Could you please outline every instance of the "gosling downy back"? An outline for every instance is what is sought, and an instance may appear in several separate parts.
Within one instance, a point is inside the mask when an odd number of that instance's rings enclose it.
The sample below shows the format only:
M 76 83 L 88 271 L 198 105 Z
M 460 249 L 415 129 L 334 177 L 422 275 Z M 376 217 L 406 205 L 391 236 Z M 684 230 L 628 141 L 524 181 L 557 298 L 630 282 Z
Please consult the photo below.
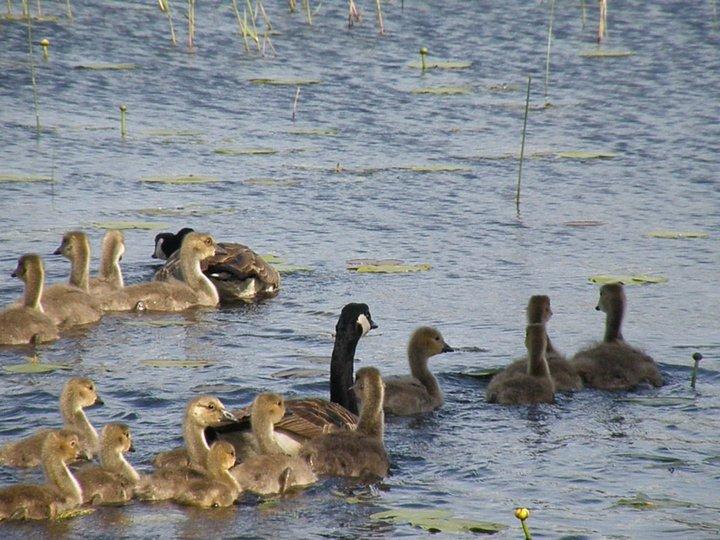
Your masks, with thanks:
M 241 492 L 241 488 L 229 471 L 234 466 L 236 459 L 234 447 L 230 443 L 223 441 L 216 441 L 211 446 L 208 455 L 205 476 L 190 479 L 185 488 L 174 497 L 175 501 L 182 504 L 204 508 L 219 507 L 227 507 L 233 504 Z

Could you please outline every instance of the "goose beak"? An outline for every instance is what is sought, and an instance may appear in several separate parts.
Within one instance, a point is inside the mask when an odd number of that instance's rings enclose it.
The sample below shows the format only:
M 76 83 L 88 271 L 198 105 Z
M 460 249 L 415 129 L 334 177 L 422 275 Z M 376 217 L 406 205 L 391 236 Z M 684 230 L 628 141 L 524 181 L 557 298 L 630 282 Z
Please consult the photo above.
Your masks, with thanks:
M 370 328 L 373 329 L 377 329 L 378 327 L 378 326 L 371 318 L 370 323 Z
M 135 448 L 133 444 L 131 443 L 128 449 L 128 452 L 135 452 Z
M 15 270 L 11 273 L 11 277 L 16 278 L 18 277 L 18 273 L 17 269 Z
M 98 396 L 92 406 L 102 406 L 104 405 L 104 401 Z
M 598 305 L 600 304 L 596 305 L 595 310 L 600 311 L 601 309 L 600 305 Z
M 63 246 L 62 245 L 56 249 L 53 253 L 53 255 L 62 255 L 62 250 Z
M 441 351 L 442 353 L 453 352 L 454 352 L 454 350 L 451 346 L 446 343 L 445 342 Z
M 224 409 L 222 411 L 222 415 L 225 420 L 228 420 L 233 422 L 237 422 L 237 418 L 230 412 Z

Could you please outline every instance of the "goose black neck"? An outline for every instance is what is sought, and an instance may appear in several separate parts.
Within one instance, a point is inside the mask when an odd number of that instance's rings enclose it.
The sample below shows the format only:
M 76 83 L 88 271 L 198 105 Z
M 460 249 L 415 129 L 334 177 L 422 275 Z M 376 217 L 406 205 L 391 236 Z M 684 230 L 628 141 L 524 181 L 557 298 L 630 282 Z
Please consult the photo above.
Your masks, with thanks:
M 358 408 L 356 399 L 350 388 L 353 384 L 354 368 L 354 358 L 356 349 L 360 336 L 354 336 L 350 335 L 345 332 L 337 332 L 332 355 L 330 371 L 330 395 L 331 401 L 344 407 L 354 414 L 358 414 Z

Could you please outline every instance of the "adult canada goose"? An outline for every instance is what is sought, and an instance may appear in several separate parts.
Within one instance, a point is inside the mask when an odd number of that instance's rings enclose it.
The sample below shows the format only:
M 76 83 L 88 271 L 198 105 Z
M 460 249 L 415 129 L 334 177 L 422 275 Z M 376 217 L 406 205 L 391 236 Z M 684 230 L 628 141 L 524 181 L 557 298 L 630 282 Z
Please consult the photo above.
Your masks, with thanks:
M 389 467 L 389 460 L 383 443 L 384 427 L 383 401 L 384 386 L 380 373 L 376 368 L 367 367 L 358 370 L 354 387 L 354 391 L 360 395 L 362 403 L 359 422 L 355 431 L 347 431 L 322 435 L 305 443 L 300 453 L 300 457 L 307 460 L 316 474 L 352 477 L 383 477 L 387 475 Z
M 0 312 L 0 345 L 22 345 L 46 342 L 58 339 L 58 329 L 54 322 L 44 312 L 40 303 L 44 283 L 44 270 L 42 261 L 37 254 L 27 254 L 20 257 L 16 268 L 12 273 L 12 277 L 17 277 L 23 281 L 25 285 L 24 299 L 21 306 L 12 306 Z
M 201 261 L 201 271 L 215 284 L 222 302 L 245 301 L 276 296 L 280 288 L 280 275 L 271 265 L 247 246 L 236 243 L 220 243 L 217 253 Z M 162 233 L 156 236 L 156 244 L 154 258 L 168 259 L 167 263 L 156 272 L 155 279 L 161 281 L 179 277 L 181 272 L 178 249 L 183 238 L 194 230 L 184 227 L 175 236 L 170 233 Z
M 404 416 L 427 412 L 437 409 L 443 404 L 443 395 L 437 380 L 428 368 L 428 359 L 434 355 L 453 351 L 452 347 L 447 344 L 439 331 L 431 327 L 420 327 L 413 332 L 409 341 L 407 351 L 411 375 L 402 377 L 384 377 L 385 388 L 384 399 L 384 412 L 390 414 Z
M 560 352 L 555 349 L 546 333 L 546 360 L 557 391 L 573 391 L 581 389 L 583 385 L 582 381 L 575 368 Z M 530 298 L 527 308 L 527 324 L 547 324 L 552 315 L 549 296 L 544 295 L 535 295 Z M 506 376 L 516 375 L 527 371 L 527 359 L 520 359 L 509 365 L 502 373 Z
M 96 430 L 90 423 L 83 409 L 95 405 L 103 404 L 97 393 L 96 387 L 92 380 L 85 378 L 72 378 L 65 384 L 60 397 L 60 411 L 64 421 L 64 427 L 78 434 L 81 449 L 89 459 L 99 450 L 99 439 Z M 41 465 L 41 453 L 44 440 L 52 430 L 43 429 L 31 436 L 18 441 L 6 444 L 0 447 L 0 465 L 16 467 L 35 467 Z
M 65 429 L 49 431 L 43 442 L 42 449 L 42 461 L 47 481 L 46 485 L 15 485 L 0 490 L 0 520 L 13 519 L 42 519 L 55 518 L 59 513 L 76 507 L 82 504 L 82 489 L 67 466 L 68 462 L 77 459 L 80 453 L 80 446 L 77 434 Z
M 119 263 L 125 251 L 124 237 L 122 232 L 118 230 L 108 230 L 104 236 L 102 241 L 101 256 L 98 277 L 90 279 L 90 290 L 92 295 L 96 296 L 106 294 L 123 288 L 124 284 L 121 268 Z
M 600 289 L 600 297 L 596 309 L 606 313 L 606 326 L 604 340 L 575 354 L 571 362 L 588 387 L 610 390 L 629 390 L 645 382 L 657 387 L 663 386 L 663 378 L 654 360 L 642 351 L 626 343 L 622 335 L 621 329 L 626 303 L 626 298 L 622 284 L 604 284 Z
M 488 386 L 486 396 L 488 402 L 511 405 L 546 403 L 554 403 L 555 386 L 546 361 L 546 333 L 545 326 L 541 323 L 527 325 L 525 341 L 528 353 L 527 360 L 523 360 L 526 364 L 526 371 L 508 375 L 502 372 L 493 377 Z
M 70 260 L 71 268 L 69 283 L 65 284 L 54 284 L 47 287 L 40 300 L 45 312 L 58 326 L 61 330 L 75 326 L 97 322 L 102 317 L 102 312 L 96 299 L 90 296 L 89 281 L 89 273 L 90 251 L 89 241 L 86 234 L 80 231 L 70 231 L 64 235 L 60 246 L 55 250 L 54 255 L 61 255 Z
M 127 286 L 105 297 L 104 302 L 108 309 L 119 310 L 182 311 L 192 307 L 200 306 L 215 307 L 219 302 L 219 296 L 213 283 L 201 272 L 200 261 L 215 254 L 216 245 L 211 236 L 203 233 L 192 232 L 185 236 L 180 250 L 179 263 L 182 273 L 182 281 L 175 279 L 163 282 L 157 281 Z
M 208 455 L 205 473 L 203 477 L 189 479 L 183 489 L 174 497 L 174 501 L 182 504 L 204 508 L 219 507 L 227 507 L 233 504 L 241 492 L 241 487 L 229 471 L 235 463 L 236 459 L 234 447 L 230 443 L 223 441 L 216 441 L 211 446 Z
M 259 446 L 259 455 L 249 457 L 244 461 L 232 468 L 230 472 L 243 490 L 265 495 L 284 492 L 294 486 L 306 486 L 318 481 L 316 476 L 305 459 L 285 454 L 275 438 L 274 424 L 284 418 L 285 410 L 283 398 L 279 394 L 266 393 L 258 396 L 253 403 L 251 415 L 252 432 Z
M 130 431 L 127 425 L 120 423 L 109 423 L 103 429 L 101 435 L 100 466 L 90 465 L 80 468 L 74 473 L 82 489 L 83 497 L 83 502 L 93 504 L 107 504 L 127 502 L 133 497 L 134 489 L 140 477 L 133 467 L 124 457 L 125 452 L 135 452 Z
M 285 401 L 286 412 L 284 418 L 274 424 L 275 438 L 285 453 L 291 455 L 297 453 L 304 441 L 331 431 L 354 429 L 357 422 L 357 400 L 349 389 L 353 383 L 354 359 L 358 341 L 377 325 L 373 322 L 368 306 L 363 303 L 348 303 L 342 310 L 336 326 L 336 333 L 330 368 L 330 401 L 320 398 L 300 398 Z M 217 437 L 230 441 L 235 447 L 239 461 L 244 461 L 247 457 L 259 453 L 251 429 L 251 406 L 235 412 L 237 423 L 208 430 L 207 436 L 213 440 Z

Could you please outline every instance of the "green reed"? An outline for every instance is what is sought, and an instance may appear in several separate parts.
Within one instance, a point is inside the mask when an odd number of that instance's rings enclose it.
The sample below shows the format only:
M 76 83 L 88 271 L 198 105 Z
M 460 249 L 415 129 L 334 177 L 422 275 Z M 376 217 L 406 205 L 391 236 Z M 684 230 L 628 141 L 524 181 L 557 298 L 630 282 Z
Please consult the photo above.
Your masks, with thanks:
M 530 91 L 531 83 L 531 76 L 528 76 L 527 90 L 522 134 L 520 155 L 518 177 L 516 193 L 516 208 L 519 216 L 520 211 L 520 201 L 521 181 L 526 135 L 526 131 L 529 108 Z
M 691 388 L 696 388 L 697 374 L 700 362 L 703 358 L 702 354 L 696 351 L 692 356 L 694 363 L 691 374 Z
M 546 68 L 545 72 L 544 93 L 545 100 L 547 101 L 548 91 L 549 78 L 550 74 L 550 58 L 552 38 L 552 32 L 554 17 L 555 4 L 555 0 L 550 0 L 550 11 L 548 27 L 547 47 L 546 56 Z

